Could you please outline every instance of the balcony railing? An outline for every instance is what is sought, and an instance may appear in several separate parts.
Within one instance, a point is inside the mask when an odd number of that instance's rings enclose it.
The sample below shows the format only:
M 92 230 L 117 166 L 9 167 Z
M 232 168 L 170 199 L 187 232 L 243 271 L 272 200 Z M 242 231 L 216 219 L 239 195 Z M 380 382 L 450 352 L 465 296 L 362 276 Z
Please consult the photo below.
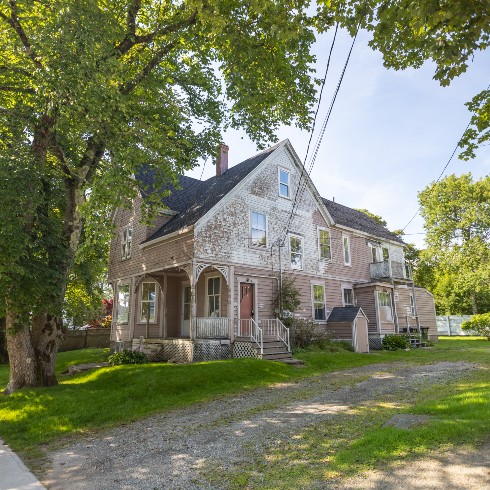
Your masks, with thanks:
M 229 325 L 229 319 L 225 317 L 218 318 L 210 317 L 195 317 L 193 320 L 194 338 L 201 339 L 211 339 L 222 338 L 226 339 L 230 338 Z
M 374 279 L 390 278 L 399 279 L 411 279 L 411 275 L 409 269 L 404 266 L 406 265 L 402 262 L 386 260 L 387 261 L 383 261 L 370 264 L 370 270 L 371 278 Z

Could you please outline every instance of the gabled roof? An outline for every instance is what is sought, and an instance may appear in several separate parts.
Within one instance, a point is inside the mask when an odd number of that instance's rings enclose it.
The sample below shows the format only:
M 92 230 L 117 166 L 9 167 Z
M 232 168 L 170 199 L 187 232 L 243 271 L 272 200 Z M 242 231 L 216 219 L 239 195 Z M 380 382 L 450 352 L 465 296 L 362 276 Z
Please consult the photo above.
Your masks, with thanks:
M 364 213 L 337 203 L 328 199 L 322 198 L 323 202 L 336 224 L 364 232 L 375 237 L 384 238 L 388 240 L 404 243 L 399 237 L 391 232 L 375 220 Z
M 161 189 L 173 191 L 171 195 L 162 199 L 164 205 L 170 209 L 179 213 L 160 228 L 143 243 L 149 242 L 194 224 L 212 208 L 274 151 L 282 143 L 279 143 L 230 168 L 220 176 L 215 176 L 204 181 L 200 181 L 189 177 L 179 176 L 179 182 L 182 189 L 175 190 L 171 185 Z M 147 193 L 152 191 L 152 180 L 155 174 L 149 171 L 136 176 L 148 189 Z
M 334 307 L 331 312 L 327 319 L 327 323 L 339 323 L 343 322 L 352 323 L 358 315 L 361 309 L 362 308 L 358 306 L 354 307 L 350 306 L 351 307 Z
M 203 181 L 182 175 L 178 176 L 179 189 L 168 183 L 159 190 L 172 191 L 170 195 L 162 198 L 162 203 L 177 214 L 142 243 L 146 243 L 193 225 L 217 204 L 235 187 L 256 168 L 284 142 L 281 142 L 230 168 L 222 175 L 213 177 Z M 372 236 L 402 243 L 402 240 L 366 214 L 321 197 L 317 198 L 321 199 L 328 213 L 333 220 L 335 224 L 363 232 Z M 141 184 L 141 191 L 143 198 L 155 191 L 156 171 L 145 167 L 135 177 Z

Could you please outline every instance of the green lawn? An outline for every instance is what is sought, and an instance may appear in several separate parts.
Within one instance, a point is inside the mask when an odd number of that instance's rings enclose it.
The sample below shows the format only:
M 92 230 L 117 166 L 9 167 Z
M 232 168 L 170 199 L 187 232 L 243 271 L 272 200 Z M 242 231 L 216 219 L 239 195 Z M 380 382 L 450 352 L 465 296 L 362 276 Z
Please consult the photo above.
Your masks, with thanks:
M 466 360 L 489 365 L 490 342 L 474 339 L 449 339 L 441 340 L 433 349 L 404 352 L 378 352 L 367 355 L 348 352 L 304 352 L 296 355 L 305 361 L 306 367 L 299 369 L 295 367 L 261 360 L 243 359 L 182 365 L 164 364 L 131 365 L 100 369 L 69 377 L 60 375 L 60 384 L 53 388 L 24 389 L 10 396 L 0 396 L 0 435 L 11 447 L 26 454 L 37 449 L 39 445 L 57 440 L 63 437 L 121 424 L 159 412 L 262 386 L 327 372 L 375 363 L 401 361 L 419 363 L 430 363 L 442 360 Z M 107 351 L 90 349 L 58 354 L 57 372 L 65 370 L 68 365 L 101 360 L 107 356 Z M 7 366 L 0 366 L 0 385 L 4 387 L 8 378 Z M 456 408 L 460 400 L 455 393 L 447 392 Z M 438 395 L 442 400 L 444 392 Z

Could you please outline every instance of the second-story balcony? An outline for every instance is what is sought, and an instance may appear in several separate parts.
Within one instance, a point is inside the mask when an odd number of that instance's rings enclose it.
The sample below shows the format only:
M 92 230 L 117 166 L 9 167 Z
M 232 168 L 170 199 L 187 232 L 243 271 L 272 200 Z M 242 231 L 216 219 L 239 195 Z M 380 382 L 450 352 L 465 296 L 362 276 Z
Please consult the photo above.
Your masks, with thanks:
M 400 279 L 411 280 L 411 272 L 409 268 L 402 262 L 395 261 L 389 260 L 377 262 L 370 264 L 370 273 L 372 279 Z

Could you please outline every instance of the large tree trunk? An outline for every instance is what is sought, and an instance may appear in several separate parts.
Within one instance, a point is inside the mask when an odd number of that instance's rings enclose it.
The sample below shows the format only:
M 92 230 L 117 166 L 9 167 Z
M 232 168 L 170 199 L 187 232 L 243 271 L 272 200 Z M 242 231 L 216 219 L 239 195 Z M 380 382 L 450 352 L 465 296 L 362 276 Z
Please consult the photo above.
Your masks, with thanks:
M 11 311 L 7 311 L 6 318 L 6 333 L 7 347 L 9 355 L 10 375 L 8 384 L 4 394 L 9 394 L 25 386 L 34 386 L 37 384 L 36 379 L 36 362 L 34 352 L 32 345 L 29 325 L 21 324 L 16 314 Z
M 57 382 L 55 371 L 56 355 L 63 336 L 61 320 L 53 315 L 44 314 L 35 317 L 33 321 L 32 338 L 32 343 L 36 361 L 35 365 L 36 383 L 37 386 L 55 386 Z

